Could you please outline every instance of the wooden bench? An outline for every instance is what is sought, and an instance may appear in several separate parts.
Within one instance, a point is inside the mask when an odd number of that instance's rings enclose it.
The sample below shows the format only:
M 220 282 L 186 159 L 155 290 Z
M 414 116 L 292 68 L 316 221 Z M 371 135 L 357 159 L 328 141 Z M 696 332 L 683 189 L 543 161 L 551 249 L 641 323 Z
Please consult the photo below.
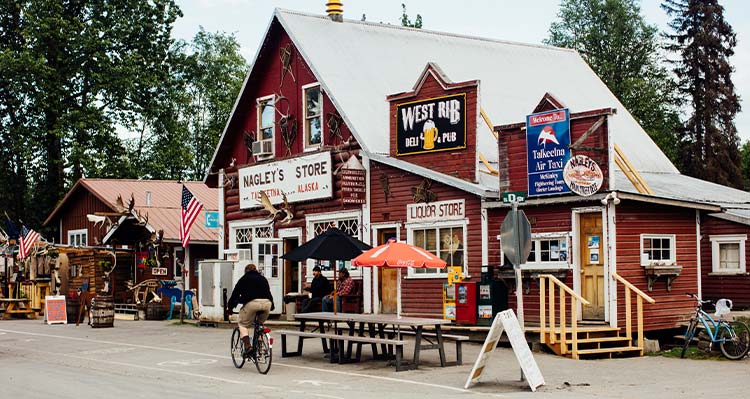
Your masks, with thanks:
M 331 352 L 337 349 L 339 363 L 354 362 L 359 362 L 361 359 L 361 344 L 384 345 L 395 348 L 395 353 L 396 371 L 401 371 L 411 368 L 402 366 L 404 340 L 395 339 L 377 338 L 353 335 L 313 332 L 283 330 L 278 333 L 280 333 L 282 342 L 282 357 L 301 356 L 302 352 L 304 339 L 313 338 L 321 339 L 330 341 Z M 351 343 L 357 343 L 358 347 L 355 359 L 351 359 L 351 352 L 347 358 L 344 348 L 346 342 Z M 299 338 L 296 351 L 287 351 L 286 336 L 295 336 Z M 334 363 L 335 359 L 332 353 L 329 360 Z
M 445 340 L 447 339 L 455 341 L 456 347 L 456 362 L 446 362 L 446 366 L 458 365 L 462 365 L 462 343 L 471 340 L 468 336 L 441 333 L 442 339 Z M 431 344 L 427 345 L 422 345 L 419 349 L 438 349 L 438 344 L 431 339 L 437 339 L 437 334 L 435 333 L 422 332 L 422 337 Z M 415 336 L 416 332 L 408 330 L 402 330 L 400 335 L 408 335 Z

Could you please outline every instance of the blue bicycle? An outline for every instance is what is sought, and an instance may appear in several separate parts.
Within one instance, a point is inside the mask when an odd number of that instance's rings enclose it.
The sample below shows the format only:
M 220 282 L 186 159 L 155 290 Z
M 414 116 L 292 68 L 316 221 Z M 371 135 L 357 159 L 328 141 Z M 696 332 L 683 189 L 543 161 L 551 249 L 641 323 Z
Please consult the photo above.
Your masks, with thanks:
M 750 340 L 750 329 L 746 323 L 739 321 L 733 321 L 729 322 L 723 319 L 724 315 L 728 314 L 732 306 L 731 300 L 721 299 L 716 302 L 716 320 L 703 310 L 703 305 L 709 303 L 714 303 L 709 300 L 701 300 L 696 294 L 688 293 L 685 294 L 695 299 L 697 303 L 695 312 L 691 318 L 685 334 L 685 340 L 681 355 L 684 359 L 688 347 L 695 337 L 698 327 L 699 321 L 703 326 L 710 340 L 709 351 L 714 343 L 718 343 L 722 353 L 727 359 L 734 360 L 739 360 L 746 356 L 750 348 L 749 344 Z

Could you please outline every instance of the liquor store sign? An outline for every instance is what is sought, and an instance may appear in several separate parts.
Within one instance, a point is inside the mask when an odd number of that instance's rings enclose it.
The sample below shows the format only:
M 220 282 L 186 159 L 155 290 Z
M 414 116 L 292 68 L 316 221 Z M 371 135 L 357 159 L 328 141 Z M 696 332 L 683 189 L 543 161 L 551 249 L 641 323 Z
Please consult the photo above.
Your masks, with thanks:
M 430 222 L 448 220 L 464 220 L 466 215 L 464 198 L 458 200 L 436 201 L 438 202 L 407 204 L 407 223 L 418 222 Z
M 397 123 L 396 132 L 397 148 L 396 155 L 400 156 L 424 153 L 428 153 L 466 148 L 466 93 L 452 95 L 405 103 L 397 105 Z
M 332 194 L 332 167 L 330 151 L 269 163 L 246 167 L 239 169 L 239 179 L 240 209 L 247 209 L 261 207 L 261 191 L 265 192 L 272 204 L 278 204 L 283 203 L 285 194 L 289 203 L 317 199 L 330 198 Z

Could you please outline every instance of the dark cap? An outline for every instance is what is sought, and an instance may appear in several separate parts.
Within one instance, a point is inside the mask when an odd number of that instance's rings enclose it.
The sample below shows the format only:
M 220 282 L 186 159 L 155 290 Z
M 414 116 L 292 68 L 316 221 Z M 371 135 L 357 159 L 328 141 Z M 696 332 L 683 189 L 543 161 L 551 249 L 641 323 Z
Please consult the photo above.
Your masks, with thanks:
M 314 273 L 315 271 L 319 272 L 321 271 L 321 268 L 320 267 L 316 265 L 313 269 L 312 269 Z

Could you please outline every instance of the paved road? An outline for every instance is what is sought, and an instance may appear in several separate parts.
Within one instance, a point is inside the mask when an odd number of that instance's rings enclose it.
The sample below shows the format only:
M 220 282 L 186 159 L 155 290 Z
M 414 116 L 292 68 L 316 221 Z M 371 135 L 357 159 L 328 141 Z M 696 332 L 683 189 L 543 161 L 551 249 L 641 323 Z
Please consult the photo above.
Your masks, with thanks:
M 303 357 L 281 359 L 279 338 L 275 333 L 274 364 L 268 376 L 259 375 L 249 363 L 241 370 L 234 368 L 228 355 L 229 330 L 176 325 L 166 322 L 115 320 L 115 328 L 95 329 L 82 325 L 45 325 L 38 320 L 7 320 L 0 323 L 0 398 L 79 398 L 83 397 L 124 398 L 160 398 L 171 397 L 192 398 L 249 396 L 255 398 L 344 398 L 349 399 L 390 398 L 519 397 L 675 397 L 746 397 L 750 383 L 750 361 L 697 361 L 651 357 L 607 360 L 575 361 L 546 354 L 534 354 L 547 383 L 534 394 L 519 379 L 519 368 L 510 349 L 496 349 L 480 383 L 466 391 L 462 388 L 479 349 L 479 345 L 464 345 L 465 366 L 440 368 L 435 351 L 423 352 L 424 367 L 417 370 L 397 373 L 383 362 L 374 361 L 345 365 L 330 364 L 323 358 L 319 341 L 307 340 Z M 454 357 L 451 347 L 449 359 Z

